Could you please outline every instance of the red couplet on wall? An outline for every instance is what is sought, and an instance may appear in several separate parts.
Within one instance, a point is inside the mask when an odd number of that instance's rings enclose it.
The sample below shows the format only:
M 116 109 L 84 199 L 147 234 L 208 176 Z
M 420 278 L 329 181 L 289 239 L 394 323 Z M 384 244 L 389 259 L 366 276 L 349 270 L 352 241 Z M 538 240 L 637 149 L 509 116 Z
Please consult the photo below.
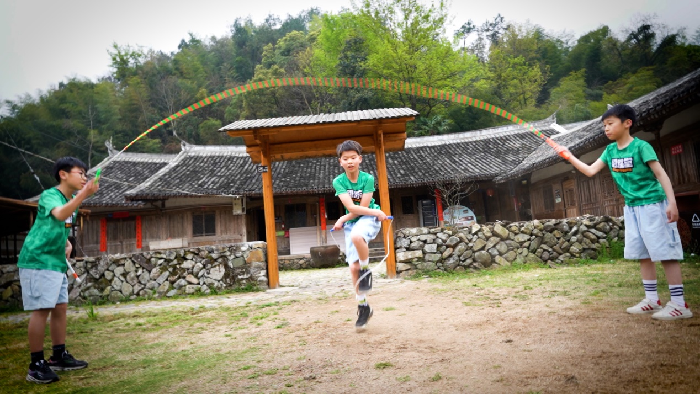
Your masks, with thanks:
M 136 235 L 136 248 L 141 250 L 142 246 L 142 227 L 141 216 L 136 216 L 135 220 L 135 224 L 136 228 L 135 227 Z
M 325 197 L 320 197 L 319 203 L 320 209 L 320 218 L 321 230 L 325 231 L 326 229 L 326 216 L 325 201 Z
M 104 218 L 100 220 L 100 252 L 106 252 L 107 250 L 107 220 L 108 219 Z
M 434 191 L 436 198 L 436 206 L 438 218 L 439 222 L 443 222 L 444 220 L 442 202 L 441 194 L 439 190 L 440 189 L 434 189 Z

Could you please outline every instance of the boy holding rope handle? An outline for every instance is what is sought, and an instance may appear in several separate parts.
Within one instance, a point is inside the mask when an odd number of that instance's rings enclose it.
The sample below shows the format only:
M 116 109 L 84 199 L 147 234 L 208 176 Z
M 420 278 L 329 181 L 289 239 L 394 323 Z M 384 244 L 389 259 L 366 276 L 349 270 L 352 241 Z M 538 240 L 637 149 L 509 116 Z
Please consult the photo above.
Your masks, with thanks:
M 67 260 L 72 250 L 68 237 L 71 227 L 75 220 L 78 208 L 84 199 L 95 193 L 98 189 L 97 179 L 87 182 L 87 166 L 77 158 L 65 157 L 56 161 L 53 171 L 54 176 L 59 183 L 57 187 L 46 190 L 42 193 L 38 205 L 38 210 L 35 222 L 27 236 L 21 250 L 18 263 L 24 310 L 31 310 L 28 329 L 28 336 L 31 359 L 26 380 L 37 383 L 49 383 L 60 380 L 54 371 L 85 369 L 88 364 L 84 361 L 76 360 L 65 348 L 66 328 L 66 316 L 68 299 L 66 274 L 67 268 Z M 48 361 L 44 359 L 44 339 L 46 323 L 49 315 L 53 354 Z
M 615 142 L 609 144 L 599 159 L 589 166 L 572 155 L 569 159 L 570 163 L 587 176 L 591 177 L 600 171 L 607 165 L 624 199 L 625 241 L 624 258 L 640 260 L 641 274 L 646 297 L 635 306 L 627 308 L 627 312 L 633 314 L 653 313 L 652 318 L 660 320 L 673 320 L 693 317 L 684 299 L 680 261 L 683 257 L 682 248 L 677 228 L 678 212 L 671 181 L 659 162 L 655 152 L 649 143 L 630 135 L 630 129 L 636 122 L 636 115 L 634 109 L 627 105 L 615 105 L 602 116 L 606 137 Z M 662 308 L 658 295 L 654 261 L 661 261 L 669 285 L 671 300 Z M 556 147 L 557 152 L 568 152 L 567 147 Z
M 381 221 L 386 220 L 387 216 L 374 201 L 372 196 L 375 189 L 373 176 L 358 169 L 362 159 L 362 147 L 357 141 L 347 140 L 337 146 L 337 154 L 339 162 L 345 172 L 337 176 L 332 182 L 337 195 L 346 209 L 346 215 L 340 217 L 333 227 L 332 231 L 344 228 L 346 248 L 346 260 L 349 265 L 358 304 L 358 319 L 355 325 L 357 332 L 363 331 L 373 314 L 373 310 L 367 302 L 366 293 L 371 289 L 372 277 L 369 268 L 369 241 L 375 238 L 381 229 Z

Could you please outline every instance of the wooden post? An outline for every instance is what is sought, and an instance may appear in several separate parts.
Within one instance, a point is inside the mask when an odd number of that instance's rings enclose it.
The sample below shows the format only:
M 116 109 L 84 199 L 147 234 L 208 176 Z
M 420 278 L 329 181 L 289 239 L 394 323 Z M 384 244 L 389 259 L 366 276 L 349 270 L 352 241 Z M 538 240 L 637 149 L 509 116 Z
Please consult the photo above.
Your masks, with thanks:
M 326 218 L 325 197 L 320 195 L 319 200 L 319 214 L 320 218 L 321 238 L 321 245 L 327 245 L 327 223 Z
M 103 217 L 100 221 L 100 252 L 107 252 L 107 219 Z
M 387 216 L 391 215 L 390 199 L 384 147 L 384 137 L 382 129 L 377 129 L 375 133 L 375 154 L 379 188 L 379 194 L 381 202 L 381 209 Z M 394 238 L 388 221 L 382 222 L 382 230 L 383 240 L 389 242 L 385 244 L 385 252 L 389 255 L 386 261 L 387 271 L 388 278 L 396 278 L 396 264 L 394 244 Z
M 136 248 L 140 251 L 142 248 L 142 225 L 141 216 L 139 215 L 140 216 L 136 216 L 135 221 L 136 245 Z
M 269 141 L 266 137 L 262 137 L 261 144 L 261 166 L 263 186 L 263 203 L 266 229 L 267 247 L 267 263 L 268 283 L 269 289 L 274 289 L 279 287 L 279 279 L 278 256 L 275 226 L 275 218 L 271 163 L 270 156 Z

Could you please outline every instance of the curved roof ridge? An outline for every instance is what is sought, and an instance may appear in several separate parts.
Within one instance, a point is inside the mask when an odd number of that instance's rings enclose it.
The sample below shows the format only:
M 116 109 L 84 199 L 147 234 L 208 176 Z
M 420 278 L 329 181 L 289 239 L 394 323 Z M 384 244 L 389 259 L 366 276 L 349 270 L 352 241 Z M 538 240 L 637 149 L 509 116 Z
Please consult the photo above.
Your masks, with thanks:
M 477 141 L 498 136 L 505 136 L 514 135 L 522 133 L 533 133 L 522 126 L 517 124 L 509 124 L 501 126 L 497 126 L 489 128 L 441 135 L 420 137 L 416 137 L 406 138 L 405 148 L 439 145 L 457 142 L 464 142 Z M 551 130 L 550 124 L 554 122 L 552 116 L 545 119 L 529 123 L 539 130 Z

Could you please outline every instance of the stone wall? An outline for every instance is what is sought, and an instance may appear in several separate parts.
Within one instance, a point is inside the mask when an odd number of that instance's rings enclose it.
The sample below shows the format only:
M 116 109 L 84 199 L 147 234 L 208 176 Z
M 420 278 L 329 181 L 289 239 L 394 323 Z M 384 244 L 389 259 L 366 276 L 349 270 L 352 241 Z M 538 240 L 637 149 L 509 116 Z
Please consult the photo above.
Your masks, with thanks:
M 337 262 L 329 266 L 325 266 L 313 260 L 309 254 L 289 255 L 282 255 L 278 256 L 278 266 L 280 271 L 285 270 L 291 270 L 310 269 L 334 267 L 338 265 L 346 264 L 345 261 L 345 254 L 341 251 Z
M 77 286 L 75 280 L 69 275 L 69 298 L 71 302 L 99 301 L 106 299 L 113 302 L 140 297 L 168 297 L 174 295 L 200 293 L 209 294 L 212 289 L 225 290 L 253 284 L 260 288 L 266 289 L 268 284 L 266 265 L 266 244 L 262 242 L 234 244 L 176 249 L 120 255 L 112 255 L 86 259 L 74 263 L 73 267 L 83 282 Z M 15 305 L 21 306 L 21 290 L 17 265 L 0 266 L 0 308 Z
M 552 264 L 562 263 L 569 259 L 578 258 L 596 259 L 600 247 L 608 247 L 608 240 L 615 241 L 623 240 L 624 234 L 623 218 L 584 216 L 576 218 L 509 223 L 504 222 L 475 225 L 466 228 L 448 229 L 440 227 L 430 228 L 407 228 L 395 231 L 395 240 L 397 271 L 398 276 L 408 276 L 420 271 L 441 270 L 445 271 L 486 268 L 495 265 L 509 265 L 515 261 L 527 263 L 534 262 Z

